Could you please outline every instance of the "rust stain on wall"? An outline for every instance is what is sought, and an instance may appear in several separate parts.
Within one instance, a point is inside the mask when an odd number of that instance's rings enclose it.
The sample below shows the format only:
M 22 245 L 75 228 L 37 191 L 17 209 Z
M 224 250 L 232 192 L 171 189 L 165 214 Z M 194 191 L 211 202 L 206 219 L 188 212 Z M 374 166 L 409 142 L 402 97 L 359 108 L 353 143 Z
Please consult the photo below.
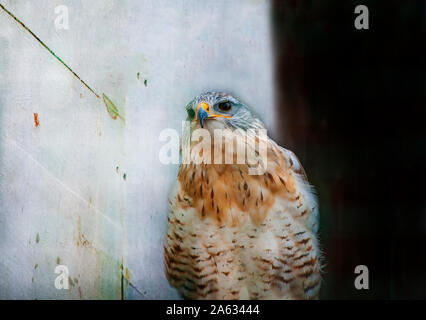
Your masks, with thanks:
M 34 117 L 35 127 L 38 127 L 39 126 L 39 122 L 38 113 L 34 113 Z

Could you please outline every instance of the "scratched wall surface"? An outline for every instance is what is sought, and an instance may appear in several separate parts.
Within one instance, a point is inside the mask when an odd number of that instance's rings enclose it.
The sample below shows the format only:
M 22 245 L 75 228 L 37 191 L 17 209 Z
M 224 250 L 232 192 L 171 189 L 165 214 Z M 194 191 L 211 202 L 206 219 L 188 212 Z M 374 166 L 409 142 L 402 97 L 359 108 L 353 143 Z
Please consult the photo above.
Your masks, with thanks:
M 180 129 L 185 116 L 184 106 L 196 95 L 207 90 L 225 90 L 240 98 L 258 112 L 273 134 L 274 130 L 273 95 L 273 72 L 269 23 L 269 5 L 267 1 L 248 0 L 244 1 L 66 1 L 69 12 L 69 30 L 55 29 L 55 7 L 63 1 L 2 1 L 2 4 L 18 17 L 99 94 L 106 93 L 119 109 L 125 120 L 113 120 L 107 112 L 104 104 L 5 12 L 0 9 L 0 299 L 178 299 L 177 292 L 168 285 L 163 269 L 162 245 L 168 208 L 167 197 L 177 173 L 178 165 L 164 165 L 159 160 L 159 151 L 164 142 L 159 141 L 160 132 L 167 128 Z M 58 264 L 68 266 L 70 279 L 68 291 L 55 289 L 55 268 Z M 38 115 L 36 126 L 34 112 Z

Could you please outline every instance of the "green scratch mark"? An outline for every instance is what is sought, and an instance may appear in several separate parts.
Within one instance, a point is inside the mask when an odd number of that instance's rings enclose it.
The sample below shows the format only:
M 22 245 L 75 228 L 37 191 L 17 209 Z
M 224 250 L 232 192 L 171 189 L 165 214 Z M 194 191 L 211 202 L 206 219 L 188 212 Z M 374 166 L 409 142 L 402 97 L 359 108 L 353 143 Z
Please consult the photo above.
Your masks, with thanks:
M 36 238 L 36 243 L 39 243 L 40 239 L 39 233 L 37 233 Z
M 117 108 L 111 100 L 104 94 L 103 95 L 103 99 L 106 106 L 107 110 L 110 115 L 112 119 L 116 120 L 118 116 L 119 117 L 123 120 L 125 119 L 119 114 L 119 112 Z
M 23 23 L 17 18 L 1 4 L 0 3 L 0 7 L 17 22 L 27 31 L 44 47 L 62 64 L 70 71 L 71 71 L 73 75 L 79 79 L 82 84 L 92 92 L 95 96 L 99 98 L 99 95 L 88 86 L 71 68 L 60 58 L 36 35 Z
M 18 23 L 27 31 L 46 49 L 64 66 L 91 92 L 100 100 L 100 96 L 82 79 L 59 57 L 55 53 L 35 34 L 22 22 L 13 14 L 8 10 L 0 3 L 0 8 L 2 9 L 11 17 Z M 103 99 L 107 107 L 107 109 L 112 118 L 115 120 L 117 116 L 124 120 L 124 118 L 119 114 L 118 110 L 108 97 L 103 94 Z M 139 72 L 138 77 L 139 79 Z

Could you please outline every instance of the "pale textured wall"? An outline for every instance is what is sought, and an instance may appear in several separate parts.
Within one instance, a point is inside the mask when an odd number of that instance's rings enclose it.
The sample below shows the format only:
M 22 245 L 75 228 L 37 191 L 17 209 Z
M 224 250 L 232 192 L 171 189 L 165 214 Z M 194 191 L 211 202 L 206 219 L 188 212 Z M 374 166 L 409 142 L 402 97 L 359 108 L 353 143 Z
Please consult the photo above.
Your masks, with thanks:
M 217 89 L 230 92 L 254 108 L 271 130 L 273 122 L 273 77 L 269 22 L 269 5 L 267 1 L 83 1 L 45 1 L 1 1 L 4 5 L 27 25 L 98 93 L 104 92 L 114 101 L 127 120 L 112 120 L 106 111 L 105 106 L 21 27 L 4 12 L 0 10 L 0 298 L 52 299 L 107 298 L 119 299 L 123 292 L 124 298 L 177 298 L 176 292 L 170 288 L 163 274 L 162 244 L 168 207 L 167 196 L 177 173 L 177 165 L 162 165 L 157 158 L 162 143 L 158 139 L 160 131 L 166 128 L 179 130 L 185 117 L 185 105 L 196 95 L 206 90 Z M 54 286 L 54 268 L 58 262 L 68 266 L 72 282 L 71 290 L 57 290 Z M 57 30 L 54 26 L 54 7 L 65 3 L 69 9 L 69 30 Z M 40 126 L 35 128 L 33 115 L 39 113 Z M 121 263 L 131 286 L 122 276 Z

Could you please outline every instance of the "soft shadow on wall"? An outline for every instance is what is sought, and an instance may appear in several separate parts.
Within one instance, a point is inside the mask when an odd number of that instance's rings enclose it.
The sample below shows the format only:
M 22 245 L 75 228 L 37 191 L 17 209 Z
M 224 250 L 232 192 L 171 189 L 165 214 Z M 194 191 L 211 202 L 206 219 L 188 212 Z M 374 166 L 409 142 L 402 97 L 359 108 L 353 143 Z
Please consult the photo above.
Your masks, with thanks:
M 320 203 L 321 224 L 320 235 L 326 261 L 321 299 L 349 299 L 426 298 L 426 244 L 425 167 L 426 134 L 423 123 L 426 118 L 425 44 L 426 34 L 426 3 L 422 1 L 307 1 L 295 0 L 283 1 L 275 0 L 271 9 L 275 48 L 278 116 L 277 120 L 278 142 L 296 153 L 305 167 L 311 183 L 316 187 Z M 354 9 L 359 4 L 368 5 L 370 16 L 370 30 L 354 29 Z M 370 290 L 356 290 L 354 286 L 354 270 L 357 265 L 365 265 L 369 268 Z

